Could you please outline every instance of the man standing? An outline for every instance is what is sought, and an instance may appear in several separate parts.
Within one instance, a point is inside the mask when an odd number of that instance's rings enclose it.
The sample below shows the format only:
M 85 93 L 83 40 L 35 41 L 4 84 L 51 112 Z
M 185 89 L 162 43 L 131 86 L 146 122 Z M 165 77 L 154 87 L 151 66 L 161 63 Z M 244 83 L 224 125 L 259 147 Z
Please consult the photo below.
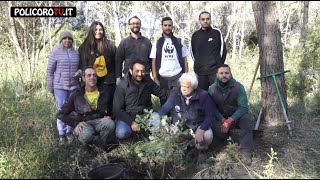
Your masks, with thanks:
M 178 88 L 180 84 L 179 84 L 178 80 L 181 74 L 188 71 L 188 66 L 186 57 L 188 53 L 186 46 L 183 40 L 174 36 L 173 33 L 173 22 L 170 17 L 166 17 L 162 19 L 162 37 L 157 40 L 152 46 L 151 55 L 150 53 L 150 58 L 152 58 L 152 72 L 153 80 L 161 87 L 169 90 L 173 88 Z M 162 101 L 161 104 L 165 104 Z
M 116 89 L 113 104 L 113 112 L 115 116 L 116 120 L 116 134 L 117 138 L 121 139 L 125 139 L 131 136 L 133 132 L 140 133 L 140 128 L 138 124 L 135 120 L 136 115 L 144 116 L 145 115 L 144 109 L 152 110 L 151 94 L 158 96 L 160 100 L 165 101 L 167 97 L 167 91 L 161 88 L 150 78 L 145 78 L 145 66 L 144 61 L 138 60 L 134 60 L 126 76 L 121 80 Z
M 194 72 L 198 75 L 199 83 L 199 87 L 205 90 L 208 90 L 208 87 L 215 82 L 217 68 L 220 64 L 224 64 L 226 57 L 226 46 L 224 42 L 224 39 L 220 30 L 211 27 L 211 17 L 210 12 L 204 11 L 199 14 L 199 19 L 201 26 L 199 30 L 193 33 L 191 40 L 191 49 L 192 53 L 191 54 L 193 58 L 194 62 Z
M 250 117 L 248 113 L 248 102 L 246 93 L 244 88 L 242 84 L 235 80 L 232 76 L 230 67 L 226 64 L 222 64 L 218 69 L 216 74 L 217 78 L 214 84 L 211 85 L 208 90 L 210 96 L 211 96 L 215 106 L 213 110 L 218 112 L 214 112 L 216 118 L 213 122 L 213 131 L 215 136 L 221 139 L 226 140 L 228 137 L 229 129 L 234 127 L 240 128 L 240 147 L 241 159 L 246 165 L 250 165 L 252 161 L 253 141 L 253 130 Z
M 83 79 L 85 86 L 80 90 L 78 90 L 71 94 L 69 100 L 64 103 L 57 115 L 57 117 L 70 126 L 74 128 L 73 134 L 78 137 L 79 141 L 85 144 L 92 143 L 105 150 L 107 143 L 112 140 L 115 127 L 115 123 L 109 116 L 111 112 L 107 105 L 109 100 L 110 96 L 104 89 L 98 89 L 97 84 L 97 76 L 96 71 L 92 68 L 87 68 L 84 72 Z
M 145 72 L 146 77 L 150 77 L 151 64 L 151 60 L 149 57 L 151 50 L 152 45 L 149 39 L 141 35 L 140 29 L 141 25 L 141 20 L 136 16 L 132 16 L 128 21 L 128 22 L 131 32 L 129 36 L 121 41 L 117 49 L 116 58 L 116 69 L 117 85 L 120 81 L 121 76 L 122 78 L 122 74 L 126 75 L 128 71 L 133 60 L 139 59 L 145 62 L 146 65 Z M 123 66 L 123 61 L 124 63 L 124 69 Z

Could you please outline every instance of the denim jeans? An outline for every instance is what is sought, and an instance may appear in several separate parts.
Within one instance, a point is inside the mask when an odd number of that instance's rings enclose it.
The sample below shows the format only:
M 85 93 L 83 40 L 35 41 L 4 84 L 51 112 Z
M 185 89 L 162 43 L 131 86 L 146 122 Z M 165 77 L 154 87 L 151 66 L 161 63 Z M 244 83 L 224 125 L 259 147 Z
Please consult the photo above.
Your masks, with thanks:
M 72 91 L 58 89 L 54 89 L 54 95 L 55 97 L 57 110 L 61 110 L 60 109 L 65 101 L 67 101 Z M 58 129 L 59 136 L 63 136 L 67 133 L 71 133 L 73 128 L 67 125 L 59 119 L 56 120 L 57 125 L 57 129 Z
M 127 123 L 121 120 L 116 120 L 116 131 L 115 129 L 116 137 L 119 139 L 125 139 L 130 137 L 133 133 L 130 125 Z M 158 128 L 160 124 L 160 119 L 159 115 L 155 112 L 154 111 L 151 115 L 150 119 L 146 121 L 151 121 L 151 127 L 156 128 Z
M 113 120 L 108 117 L 104 117 L 106 118 L 102 118 L 86 121 L 85 123 L 87 124 L 82 130 L 78 136 L 79 141 L 83 143 L 84 144 L 88 144 L 93 143 L 100 146 L 105 146 L 108 142 L 112 141 L 114 136 L 113 135 L 115 127 L 115 124 Z

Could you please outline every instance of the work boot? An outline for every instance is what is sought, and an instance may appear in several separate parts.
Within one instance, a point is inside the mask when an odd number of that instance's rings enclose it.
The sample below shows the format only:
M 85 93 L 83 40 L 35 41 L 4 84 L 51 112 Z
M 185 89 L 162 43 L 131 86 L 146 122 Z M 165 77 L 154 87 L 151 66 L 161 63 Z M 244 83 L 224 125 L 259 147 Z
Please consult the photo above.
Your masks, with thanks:
M 252 162 L 252 153 L 248 152 L 240 152 L 240 158 L 241 162 L 248 166 L 250 166 Z

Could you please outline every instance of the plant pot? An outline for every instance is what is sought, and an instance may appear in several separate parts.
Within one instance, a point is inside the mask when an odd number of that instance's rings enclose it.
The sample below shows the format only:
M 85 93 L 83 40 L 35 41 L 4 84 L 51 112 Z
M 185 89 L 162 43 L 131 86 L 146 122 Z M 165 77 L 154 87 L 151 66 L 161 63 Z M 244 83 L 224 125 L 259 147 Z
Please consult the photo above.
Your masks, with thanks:
M 121 164 L 113 163 L 108 163 L 110 164 L 105 164 L 95 168 L 91 170 L 88 174 L 88 178 L 91 179 L 119 179 L 123 178 L 123 174 L 124 170 L 123 166 Z

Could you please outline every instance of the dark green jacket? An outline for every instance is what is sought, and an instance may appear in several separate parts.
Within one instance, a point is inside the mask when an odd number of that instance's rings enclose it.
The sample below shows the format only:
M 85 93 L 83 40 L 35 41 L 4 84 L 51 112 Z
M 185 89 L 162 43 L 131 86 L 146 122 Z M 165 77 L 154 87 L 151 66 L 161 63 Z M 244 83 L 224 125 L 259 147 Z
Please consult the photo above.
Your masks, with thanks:
M 224 118 L 232 117 L 231 118 L 236 121 L 242 117 L 243 115 L 248 113 L 248 102 L 246 93 L 243 85 L 234 79 L 232 77 L 231 79 L 227 85 L 223 87 L 222 88 L 221 83 L 217 78 L 215 82 L 215 83 L 210 86 L 208 90 L 208 92 L 212 99 L 216 108 L 213 108 L 218 110 L 218 112 L 215 112 L 217 120 L 221 120 Z

